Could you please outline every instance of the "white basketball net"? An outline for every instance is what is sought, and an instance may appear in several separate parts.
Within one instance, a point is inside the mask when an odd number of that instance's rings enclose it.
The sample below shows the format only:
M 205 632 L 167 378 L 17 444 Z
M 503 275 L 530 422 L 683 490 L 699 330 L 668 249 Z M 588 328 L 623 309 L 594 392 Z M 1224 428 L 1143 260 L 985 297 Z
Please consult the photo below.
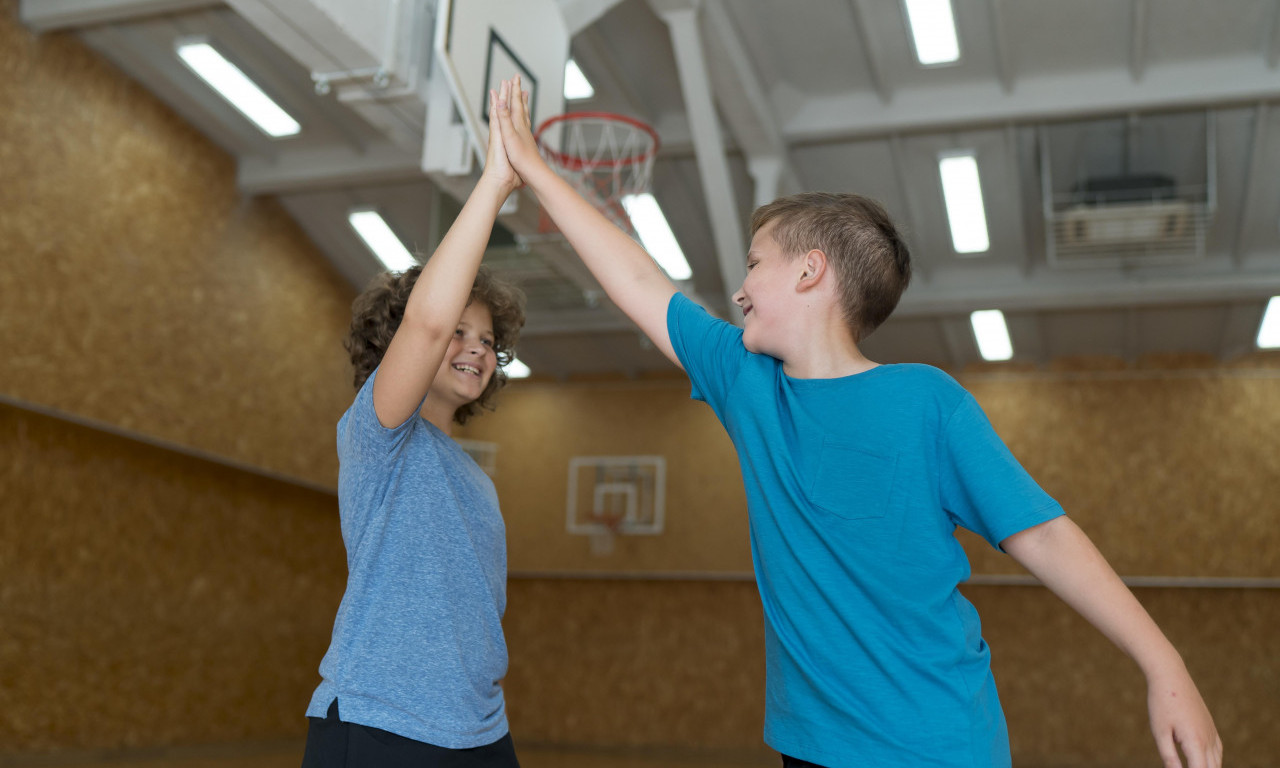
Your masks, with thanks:
M 649 190 L 657 142 L 656 137 L 644 128 L 619 116 L 588 114 L 567 115 L 555 122 L 560 128 L 560 144 L 564 149 L 557 151 L 542 142 L 543 132 L 551 124 L 546 122 L 539 132 L 539 146 L 546 161 L 582 195 L 623 230 L 634 234 L 630 220 L 622 204 L 624 196 L 644 193 Z

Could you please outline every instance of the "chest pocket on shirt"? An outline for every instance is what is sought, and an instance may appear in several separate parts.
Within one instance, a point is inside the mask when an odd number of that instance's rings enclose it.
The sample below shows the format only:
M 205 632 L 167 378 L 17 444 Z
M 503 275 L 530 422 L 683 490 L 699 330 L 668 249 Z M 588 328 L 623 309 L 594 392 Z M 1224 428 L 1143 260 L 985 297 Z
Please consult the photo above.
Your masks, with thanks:
M 808 490 L 810 501 L 824 511 L 841 518 L 851 520 L 881 518 L 885 516 L 894 483 L 898 458 L 896 453 L 881 453 L 826 437 Z

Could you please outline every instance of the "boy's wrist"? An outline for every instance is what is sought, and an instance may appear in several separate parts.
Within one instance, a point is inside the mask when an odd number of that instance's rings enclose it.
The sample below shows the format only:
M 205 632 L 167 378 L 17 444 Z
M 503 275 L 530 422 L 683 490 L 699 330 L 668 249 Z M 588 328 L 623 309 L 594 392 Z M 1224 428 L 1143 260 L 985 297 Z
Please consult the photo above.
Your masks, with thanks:
M 489 193 L 498 196 L 503 200 L 518 188 L 518 184 L 499 178 L 495 175 L 486 171 L 481 174 L 480 178 L 477 182 L 477 188 L 483 188 Z
M 543 191 L 549 181 L 561 178 L 548 164 L 539 157 L 536 163 L 530 163 L 531 167 L 524 170 L 521 175 L 527 186 L 536 192 Z
M 1166 642 L 1165 647 L 1161 647 L 1141 658 L 1136 659 L 1141 670 L 1149 683 L 1165 680 L 1189 677 L 1189 673 L 1181 656 L 1172 645 Z

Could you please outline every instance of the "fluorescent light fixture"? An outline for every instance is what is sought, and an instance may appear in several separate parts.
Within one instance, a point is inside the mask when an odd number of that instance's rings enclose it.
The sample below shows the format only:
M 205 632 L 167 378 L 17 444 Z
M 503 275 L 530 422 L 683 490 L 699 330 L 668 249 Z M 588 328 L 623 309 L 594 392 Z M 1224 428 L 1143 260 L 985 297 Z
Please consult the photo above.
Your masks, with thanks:
M 593 87 L 574 59 L 570 58 L 566 63 L 564 81 L 564 99 L 569 100 L 582 100 L 592 98 L 595 92 Z
M 388 270 L 395 272 L 402 272 L 416 265 L 416 260 L 377 212 L 369 209 L 357 209 L 349 212 L 348 219 L 351 225 L 369 248 Z
M 265 133 L 275 138 L 291 136 L 300 132 L 301 126 L 240 70 L 207 42 L 192 41 L 177 44 L 177 54 L 197 75 Z
M 940 157 L 939 167 L 945 203 L 955 251 L 961 254 L 986 252 L 990 246 L 978 168 L 975 156 L 971 153 Z
M 649 193 L 623 196 L 621 202 L 636 231 L 643 246 L 672 280 L 689 280 L 692 276 L 692 272 L 679 245 L 674 236 L 662 211 L 655 198 Z
M 1012 358 L 1013 350 L 1004 316 L 1000 310 L 982 310 L 971 313 L 971 322 L 980 353 L 985 361 L 1004 361 Z
M 522 379 L 531 376 L 531 369 L 524 363 L 517 358 L 513 358 L 503 369 L 508 378 L 513 379 Z
M 905 0 L 907 16 L 917 58 L 921 65 L 934 66 L 956 62 L 960 55 L 958 37 L 955 25 L 951 0 Z
M 1280 348 L 1280 296 L 1272 296 L 1269 301 L 1260 325 L 1256 343 L 1259 348 L 1268 349 Z

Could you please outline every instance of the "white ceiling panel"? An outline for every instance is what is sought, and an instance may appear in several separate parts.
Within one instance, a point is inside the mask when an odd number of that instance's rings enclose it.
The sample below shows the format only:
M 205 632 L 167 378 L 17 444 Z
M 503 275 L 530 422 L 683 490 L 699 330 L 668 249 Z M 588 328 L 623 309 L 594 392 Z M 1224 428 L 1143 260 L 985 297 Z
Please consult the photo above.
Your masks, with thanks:
M 1005 309 L 1018 361 L 1044 362 L 1065 355 L 1135 356 L 1184 351 L 1232 357 L 1251 352 L 1262 307 L 1280 288 L 1280 5 L 1272 0 L 953 0 L 963 56 L 954 66 L 922 67 L 915 62 L 899 0 L 705 0 L 695 6 L 735 207 L 744 231 L 757 197 L 806 189 L 861 193 L 880 200 L 906 233 L 916 276 L 896 316 L 865 343 L 873 358 L 962 366 L 978 360 L 966 317 L 973 309 Z M 213 0 L 22 0 L 21 15 L 36 30 L 71 29 L 236 159 L 240 189 L 247 195 L 275 195 L 351 284 L 361 287 L 378 268 L 345 221 L 350 206 L 374 205 L 409 245 L 429 247 L 471 186 L 468 176 L 425 175 L 419 150 L 429 115 L 451 103 L 432 99 L 430 72 L 397 98 L 366 82 L 362 106 L 316 92 L 312 75 L 263 29 Z M 653 173 L 653 189 L 695 273 L 685 289 L 728 317 L 722 264 L 709 218 L 703 180 L 669 29 L 649 0 L 596 3 L 572 41 L 572 52 L 596 87 L 596 96 L 568 108 L 622 112 L 655 125 L 664 144 Z M 539 374 L 554 376 L 671 369 L 668 363 L 645 345 L 566 246 L 537 230 L 537 204 L 527 195 L 503 221 L 487 261 L 527 286 L 531 321 L 521 352 Z M 1155 173 L 1175 180 L 1175 200 L 1206 211 L 1203 248 L 1179 263 L 1151 257 L 1173 246 L 1131 229 L 1144 259 L 1115 256 L 1126 248 L 1087 228 L 1092 250 L 1113 258 L 1081 263 L 1048 258 L 1045 210 L 1061 215 L 1070 192 L 1089 179 Z M 304 131 L 292 140 L 269 140 L 185 70 L 174 55 L 174 41 L 183 36 L 209 37 L 300 120 Z M 981 256 L 961 257 L 951 247 L 937 167 L 939 153 L 961 149 L 976 151 L 992 248 Z M 314 40 L 320 54 L 330 42 L 339 70 L 341 41 Z M 430 17 L 436 0 L 409 0 Z

